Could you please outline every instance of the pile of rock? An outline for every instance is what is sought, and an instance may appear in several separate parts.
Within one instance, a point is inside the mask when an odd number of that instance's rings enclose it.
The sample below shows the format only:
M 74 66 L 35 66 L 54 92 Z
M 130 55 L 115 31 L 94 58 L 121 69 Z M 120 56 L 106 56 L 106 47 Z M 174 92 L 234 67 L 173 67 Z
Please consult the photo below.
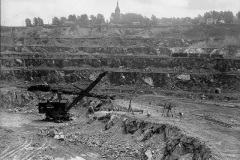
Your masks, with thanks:
M 37 98 L 33 93 L 20 89 L 13 87 L 7 87 L 5 88 L 1 88 L 0 91 L 0 103 L 1 103 L 3 108 L 10 109 L 18 107 L 20 108 L 14 109 L 12 110 L 13 112 L 15 111 L 17 112 L 21 110 L 22 109 L 19 109 L 24 107 L 28 105 L 35 106 L 37 103 Z
M 51 156 L 45 155 L 38 155 L 32 158 L 34 160 L 54 160 L 55 158 Z
M 19 107 L 15 107 L 17 108 L 11 108 L 7 110 L 7 112 L 14 113 L 32 113 L 36 112 L 36 109 L 32 109 Z
M 193 137 L 189 137 L 184 135 L 180 135 L 176 137 L 173 137 L 167 141 L 165 149 L 164 158 L 167 159 L 177 159 L 185 157 L 185 159 L 208 159 L 212 158 L 210 149 L 201 141 L 198 139 Z
M 60 140 L 64 140 L 65 138 L 65 134 L 64 136 L 63 132 L 60 132 L 59 129 L 58 129 L 54 127 L 50 127 L 48 128 L 39 130 L 38 133 L 38 135 L 42 136 L 46 136 L 53 137 L 55 139 Z

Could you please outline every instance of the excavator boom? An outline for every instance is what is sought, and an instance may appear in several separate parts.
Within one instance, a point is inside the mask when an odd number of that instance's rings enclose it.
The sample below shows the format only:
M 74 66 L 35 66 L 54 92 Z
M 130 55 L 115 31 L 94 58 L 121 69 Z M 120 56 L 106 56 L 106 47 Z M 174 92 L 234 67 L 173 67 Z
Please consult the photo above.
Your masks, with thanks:
M 78 97 L 76 97 L 72 103 L 68 106 L 67 111 L 68 111 L 73 107 L 85 96 L 100 82 L 102 78 L 106 76 L 107 72 L 103 72 L 105 73 L 101 73 L 96 80 L 89 85 L 86 89 L 81 91 L 78 95 Z

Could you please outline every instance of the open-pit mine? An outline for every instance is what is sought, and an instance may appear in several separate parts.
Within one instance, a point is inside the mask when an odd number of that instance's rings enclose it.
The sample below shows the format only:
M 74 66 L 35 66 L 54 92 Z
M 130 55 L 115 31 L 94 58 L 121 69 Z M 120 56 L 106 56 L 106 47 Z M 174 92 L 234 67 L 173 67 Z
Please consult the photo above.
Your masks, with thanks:
M 0 159 L 5 160 L 50 159 L 111 160 L 109 159 L 126 160 L 233 160 L 240 160 L 240 25 L 234 25 L 220 24 L 218 25 L 174 26 L 157 27 L 117 26 L 77 27 L 66 26 L 58 27 L 54 26 L 38 27 L 1 27 L 0 81 Z M 63 120 L 55 109 L 53 115 L 48 109 L 45 114 L 40 114 L 38 110 L 44 100 L 46 105 L 52 101 L 60 101 L 65 100 L 64 105 L 71 106 L 69 110 L 70 121 Z M 91 86 L 101 73 L 107 73 L 95 86 Z M 43 87 L 39 90 L 30 90 L 31 85 Z M 54 109 L 52 105 L 45 106 Z M 51 120 L 45 120 L 49 115 Z

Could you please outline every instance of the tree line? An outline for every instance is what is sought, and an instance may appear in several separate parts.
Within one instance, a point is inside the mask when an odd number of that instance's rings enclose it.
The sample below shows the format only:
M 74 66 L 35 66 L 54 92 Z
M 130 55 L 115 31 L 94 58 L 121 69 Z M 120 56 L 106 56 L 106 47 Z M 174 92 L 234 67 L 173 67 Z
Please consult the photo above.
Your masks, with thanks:
M 29 18 L 26 18 L 25 21 L 26 26 L 43 26 L 44 24 L 43 19 L 42 19 L 39 17 L 34 17 L 33 20 L 33 24 Z
M 55 17 L 52 19 L 52 25 L 62 25 L 72 23 L 78 25 L 88 26 L 91 25 L 97 25 L 106 23 L 103 14 L 91 15 L 89 18 L 87 14 L 83 14 L 79 16 L 76 16 L 74 13 L 73 15 L 69 15 L 68 18 L 64 17 L 59 17 L 61 18 Z
M 91 15 L 89 18 L 87 14 L 83 14 L 79 16 L 77 16 L 74 14 L 72 14 L 67 17 L 63 17 L 57 18 L 59 17 L 53 17 L 52 20 L 52 25 L 58 25 L 56 26 L 72 24 L 88 26 L 91 25 L 98 25 L 106 23 L 103 14 Z M 44 24 L 43 20 L 40 18 L 34 17 L 33 20 L 33 22 L 28 18 L 25 19 L 25 22 L 26 26 L 43 26 Z
M 203 16 L 199 15 L 198 16 L 193 18 L 189 17 L 177 18 L 174 17 L 170 18 L 158 18 L 154 15 L 152 15 L 150 19 L 146 17 L 144 17 L 140 14 L 130 13 L 125 14 L 121 14 L 121 18 L 119 21 L 119 18 L 114 14 L 116 13 L 112 13 L 110 19 L 110 23 L 127 24 L 131 24 L 135 22 L 139 22 L 142 25 L 155 25 L 160 24 L 171 25 L 175 25 L 194 24 L 198 24 L 204 21 L 205 23 L 206 21 L 206 20 L 211 18 L 217 20 L 217 22 L 223 22 L 229 24 L 233 23 L 235 19 L 239 24 L 240 22 L 240 11 L 234 16 L 233 12 L 229 11 L 219 11 L 221 12 L 215 11 L 210 11 L 205 13 L 204 14 Z
M 227 23 L 232 24 L 236 19 L 239 23 L 240 21 L 240 10 L 234 17 L 234 14 L 230 11 L 210 11 L 205 13 L 203 14 L 205 15 L 199 15 L 196 17 L 192 18 L 188 17 L 180 18 L 158 18 L 154 15 L 153 14 L 150 18 L 142 16 L 141 14 L 131 13 L 121 14 L 121 18 L 117 17 L 114 12 L 113 14 L 112 12 L 110 19 L 110 23 L 115 24 L 132 24 L 136 22 L 141 25 L 156 25 L 160 24 L 171 25 L 194 24 L 198 24 L 210 18 L 215 19 L 218 21 L 224 21 L 222 22 Z M 58 26 L 62 25 L 66 25 L 73 24 L 83 26 L 88 26 L 99 25 L 107 23 L 103 14 L 92 15 L 88 16 L 87 14 L 83 14 L 79 16 L 73 14 L 66 17 L 53 17 L 52 20 L 52 25 Z M 28 18 L 25 20 L 26 26 L 43 26 L 44 24 L 43 20 L 42 19 L 38 17 L 34 17 L 33 22 Z
M 199 24 L 203 22 L 206 22 L 207 19 L 214 19 L 219 23 L 224 23 L 231 24 L 235 22 L 240 24 L 240 10 L 234 17 L 234 14 L 230 11 L 219 11 L 221 12 L 215 11 L 210 11 L 205 13 L 203 14 L 205 15 L 199 15 L 196 17 L 192 18 L 188 17 L 180 18 L 163 18 L 157 19 L 158 24 L 166 24 L 173 25 L 190 24 Z

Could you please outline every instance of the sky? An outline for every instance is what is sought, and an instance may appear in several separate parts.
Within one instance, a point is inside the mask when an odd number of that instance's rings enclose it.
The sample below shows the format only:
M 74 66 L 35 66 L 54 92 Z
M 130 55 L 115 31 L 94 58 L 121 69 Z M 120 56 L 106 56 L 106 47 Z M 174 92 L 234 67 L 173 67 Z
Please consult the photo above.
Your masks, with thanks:
M 111 13 L 115 11 L 117 0 L 1 0 L 1 25 L 8 26 L 24 26 L 26 17 L 31 19 L 31 21 L 34 17 L 38 17 L 42 18 L 45 24 L 51 24 L 53 16 L 55 16 L 59 18 L 63 16 L 67 17 L 71 14 L 79 15 L 83 14 L 92 15 L 96 15 L 99 13 L 103 14 L 106 20 L 109 20 Z M 237 12 L 240 11 L 240 0 L 118 0 L 119 5 L 121 13 L 137 13 L 150 18 L 152 14 L 159 18 L 164 17 L 195 17 L 199 14 L 203 15 L 205 12 L 213 10 L 220 11 L 224 11 L 231 10 L 235 16 Z

